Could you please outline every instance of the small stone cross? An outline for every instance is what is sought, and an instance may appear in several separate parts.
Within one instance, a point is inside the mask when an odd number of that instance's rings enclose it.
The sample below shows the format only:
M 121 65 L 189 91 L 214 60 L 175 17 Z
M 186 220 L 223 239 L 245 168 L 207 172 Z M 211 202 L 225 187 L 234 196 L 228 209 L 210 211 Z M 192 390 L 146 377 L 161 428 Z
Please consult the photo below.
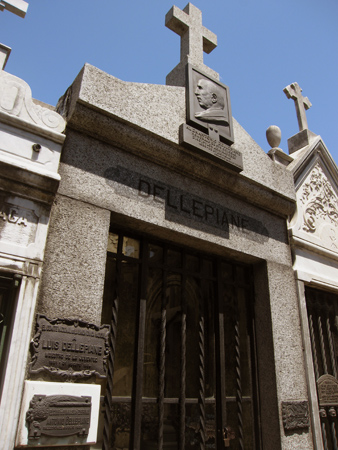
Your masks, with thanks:
M 5 9 L 23 18 L 25 17 L 28 7 L 28 3 L 23 0 L 0 0 L 0 11 L 2 11 Z
M 295 102 L 297 116 L 299 127 L 299 131 L 303 130 L 308 129 L 306 114 L 305 110 L 309 109 L 312 105 L 308 98 L 302 95 L 302 90 L 296 81 L 288 86 L 283 89 L 283 90 L 289 100 L 291 97 Z
M 175 6 L 167 13 L 165 20 L 165 25 L 180 36 L 181 36 L 181 53 L 180 58 L 182 63 L 188 62 L 196 66 L 203 66 L 203 51 L 210 53 L 217 45 L 217 36 L 202 25 L 202 12 L 196 7 L 189 2 L 183 10 L 181 10 Z

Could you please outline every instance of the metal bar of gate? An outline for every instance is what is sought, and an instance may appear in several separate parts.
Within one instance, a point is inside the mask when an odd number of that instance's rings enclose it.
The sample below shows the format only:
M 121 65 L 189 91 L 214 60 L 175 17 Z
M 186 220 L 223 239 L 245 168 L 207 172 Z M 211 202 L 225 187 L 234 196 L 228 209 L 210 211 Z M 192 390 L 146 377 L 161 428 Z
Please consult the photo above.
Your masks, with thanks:
M 165 375 L 165 361 L 166 339 L 166 316 L 167 294 L 167 273 L 165 269 L 167 261 L 167 248 L 164 248 L 163 255 L 163 264 L 164 268 L 162 270 L 162 287 L 161 310 L 160 339 L 160 357 L 159 380 L 159 419 L 158 442 L 158 446 L 159 450 L 163 450 L 163 435 L 164 415 Z
M 119 296 L 119 288 L 121 272 L 121 266 L 122 262 L 121 259 L 123 238 L 120 234 L 118 242 L 116 258 L 115 281 L 114 283 L 115 291 L 113 295 L 113 299 L 111 322 L 111 329 L 109 339 L 110 351 L 107 360 L 107 381 L 105 401 L 104 420 L 103 439 L 102 450 L 110 450 L 110 445 L 112 429 L 112 407 L 113 381 L 115 361 L 116 338 L 118 318 Z
M 132 419 L 131 441 L 133 450 L 140 450 L 141 434 L 142 412 L 143 371 L 144 364 L 144 349 L 145 329 L 146 319 L 147 297 L 148 257 L 149 253 L 147 241 L 143 241 L 142 250 L 142 261 L 140 277 L 139 308 L 137 336 L 137 345 L 136 350 L 134 378 L 133 387 Z
M 320 344 L 321 356 L 323 367 L 324 373 L 327 374 L 328 372 L 327 362 L 326 357 L 324 339 L 323 329 L 322 324 L 321 317 L 322 316 L 318 315 L 318 324 L 319 336 Z
M 243 422 L 242 399 L 242 388 L 241 365 L 241 361 L 240 342 L 239 315 L 238 300 L 237 298 L 235 325 L 235 337 L 236 371 L 236 397 L 238 412 L 238 434 L 239 444 L 240 450 L 244 450 L 243 429 Z
M 225 354 L 225 345 L 224 322 L 224 289 L 221 270 L 221 261 L 217 259 L 217 297 L 216 302 L 217 306 L 216 311 L 216 335 L 219 337 L 216 340 L 216 357 L 217 397 L 216 401 L 217 431 L 216 435 L 217 437 L 217 448 L 222 449 L 224 448 L 223 434 L 224 430 L 227 425 L 226 394 Z
M 180 376 L 181 380 L 180 385 L 180 397 L 179 401 L 180 419 L 179 442 L 179 450 L 185 450 L 185 429 L 186 413 L 185 409 L 186 397 L 186 333 L 187 329 L 186 324 L 186 312 L 187 308 L 186 295 L 186 274 L 185 270 L 186 266 L 186 260 L 185 253 L 182 254 L 183 259 L 182 262 L 183 272 L 181 276 L 181 305 L 182 309 L 181 318 L 181 372 Z
M 205 399 L 205 319 L 205 300 L 202 294 L 203 290 L 200 288 L 199 299 L 199 364 L 199 399 L 198 397 L 200 420 L 200 426 L 199 430 L 200 438 L 200 450 L 205 450 L 206 434 L 206 422 Z
M 327 315 L 326 322 L 326 326 L 328 339 L 330 356 L 331 362 L 331 364 L 333 375 L 336 379 L 337 377 L 337 373 L 335 359 L 333 342 L 329 315 Z

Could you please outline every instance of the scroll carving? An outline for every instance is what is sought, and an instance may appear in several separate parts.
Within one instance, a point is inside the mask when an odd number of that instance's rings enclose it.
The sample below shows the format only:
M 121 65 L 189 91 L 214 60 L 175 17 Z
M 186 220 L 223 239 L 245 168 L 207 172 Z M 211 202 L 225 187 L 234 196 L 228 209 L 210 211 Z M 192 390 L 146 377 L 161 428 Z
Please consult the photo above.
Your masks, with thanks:
M 324 244 L 333 250 L 338 251 L 338 198 L 331 184 L 319 163 L 317 163 L 311 172 L 305 183 L 303 184 L 300 199 L 302 206 L 303 216 L 301 229 L 306 232 L 317 236 L 324 241 Z
M 6 72 L 2 71 L 0 73 L 0 112 L 15 116 L 33 124 L 54 131 L 61 133 L 65 127 L 65 121 L 59 114 L 52 110 L 36 104 L 33 102 L 31 90 L 28 84 L 24 81 Z

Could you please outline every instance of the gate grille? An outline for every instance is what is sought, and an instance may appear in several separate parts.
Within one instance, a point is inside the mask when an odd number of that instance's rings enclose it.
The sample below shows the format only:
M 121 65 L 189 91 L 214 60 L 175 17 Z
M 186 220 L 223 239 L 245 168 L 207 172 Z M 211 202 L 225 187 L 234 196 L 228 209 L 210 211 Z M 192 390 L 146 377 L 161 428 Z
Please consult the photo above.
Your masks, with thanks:
M 310 288 L 306 288 L 306 297 L 309 325 L 314 368 L 316 381 L 318 387 L 318 380 L 323 380 L 323 376 L 331 375 L 337 380 L 338 331 L 338 297 L 332 294 Z M 338 422 L 337 417 L 338 405 L 332 396 L 332 401 L 329 400 L 324 402 L 319 394 L 319 408 L 324 449 L 327 450 L 338 450 L 337 441 L 337 430 Z
M 110 233 L 109 238 L 106 278 L 102 318 L 102 322 L 112 321 L 111 348 L 105 407 L 104 449 L 162 450 L 166 449 L 191 450 L 223 449 L 229 446 L 237 450 L 249 450 L 259 448 L 259 436 L 256 432 L 258 413 L 256 386 L 252 283 L 251 267 L 173 247 L 163 243 L 117 233 Z

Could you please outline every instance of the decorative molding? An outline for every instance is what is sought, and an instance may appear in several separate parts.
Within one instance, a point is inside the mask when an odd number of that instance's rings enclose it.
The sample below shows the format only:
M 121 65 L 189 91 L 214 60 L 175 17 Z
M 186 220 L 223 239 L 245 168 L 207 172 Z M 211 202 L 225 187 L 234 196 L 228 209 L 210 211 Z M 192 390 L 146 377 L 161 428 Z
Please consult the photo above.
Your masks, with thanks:
M 300 230 L 317 237 L 321 240 L 323 245 L 333 251 L 338 251 L 338 197 L 331 183 L 318 161 L 310 173 L 299 191 L 299 202 L 302 215 L 302 221 L 300 225 Z
M 19 78 L 12 75 L 4 71 L 0 71 L 0 111 L 9 115 L 14 116 L 34 125 L 53 131 L 61 133 L 65 128 L 65 120 L 57 113 L 53 110 L 36 104 L 33 102 L 31 89 L 27 83 Z

